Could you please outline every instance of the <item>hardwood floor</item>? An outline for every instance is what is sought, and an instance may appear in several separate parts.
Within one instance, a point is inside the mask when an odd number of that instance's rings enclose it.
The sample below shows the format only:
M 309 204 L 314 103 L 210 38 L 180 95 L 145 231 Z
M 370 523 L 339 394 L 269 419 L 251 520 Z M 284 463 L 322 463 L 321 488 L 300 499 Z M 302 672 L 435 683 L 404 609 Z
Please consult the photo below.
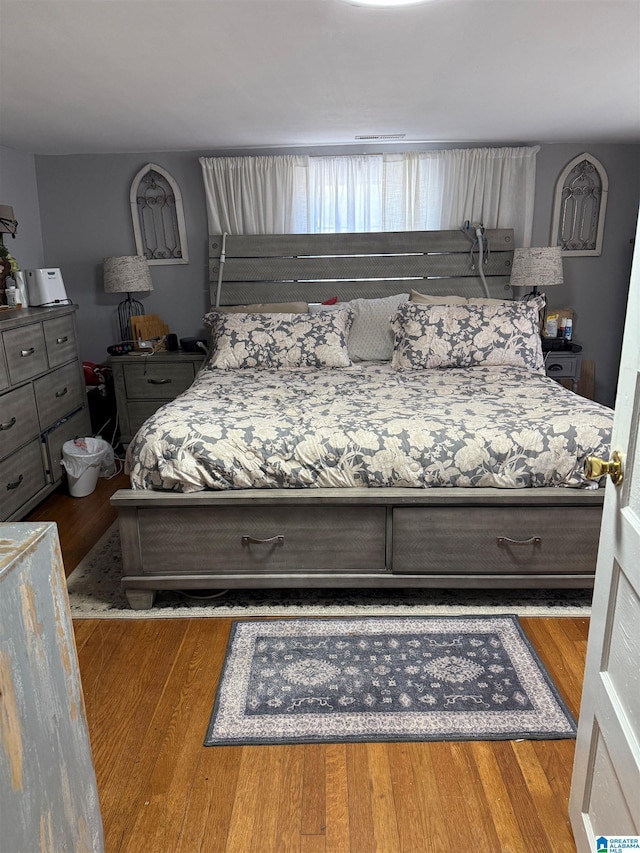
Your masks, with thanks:
M 109 498 L 117 489 L 129 487 L 129 478 L 122 473 L 109 480 L 100 477 L 95 490 L 91 495 L 81 498 L 70 497 L 64 485 L 59 488 L 34 510 L 30 514 L 25 520 L 32 522 L 48 521 L 56 522 L 65 564 L 65 570 L 67 577 L 85 555 L 117 518 L 117 512 L 109 505 Z
M 454 853 L 470 851 L 481 853 L 575 853 L 567 806 L 575 741 L 504 741 L 227 747 L 202 747 L 232 620 L 214 619 L 79 620 L 74 624 L 108 853 L 131 851 L 150 853 L 287 853 Z M 523 626 L 573 713 L 578 714 L 589 620 L 566 618 L 522 618 Z M 111 523 L 108 495 L 123 482 L 102 480 L 93 500 L 52 496 L 28 520 L 57 520 L 68 571 Z

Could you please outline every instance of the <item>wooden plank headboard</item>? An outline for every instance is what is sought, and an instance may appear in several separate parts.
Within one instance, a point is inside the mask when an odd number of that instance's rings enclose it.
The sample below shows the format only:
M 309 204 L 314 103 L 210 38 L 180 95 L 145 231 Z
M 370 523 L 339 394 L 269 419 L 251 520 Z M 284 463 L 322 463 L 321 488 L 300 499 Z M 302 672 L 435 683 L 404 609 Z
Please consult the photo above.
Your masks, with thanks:
M 246 235 L 213 235 L 209 237 L 209 270 L 211 305 L 232 305 L 253 303 L 298 301 L 319 302 L 336 295 L 342 300 L 364 297 L 372 298 L 415 290 L 433 295 L 452 294 L 482 297 L 486 295 L 477 269 L 478 257 L 477 247 L 471 259 L 471 238 L 460 230 L 324 234 Z M 513 229 L 488 229 L 485 233 L 489 251 L 483 269 L 491 296 L 508 299 L 513 297 L 510 281 L 514 244 Z

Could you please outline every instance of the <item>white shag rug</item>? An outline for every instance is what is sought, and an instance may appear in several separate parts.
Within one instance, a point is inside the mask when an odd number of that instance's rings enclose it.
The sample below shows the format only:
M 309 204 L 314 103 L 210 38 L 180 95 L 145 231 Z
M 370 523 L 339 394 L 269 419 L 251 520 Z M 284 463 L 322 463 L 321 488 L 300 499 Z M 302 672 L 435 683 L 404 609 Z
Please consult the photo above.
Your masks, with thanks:
M 120 586 L 122 567 L 117 521 L 85 557 L 67 579 L 72 618 L 128 618 L 229 617 L 233 618 L 283 616 L 391 616 L 470 615 L 510 613 L 522 616 L 589 616 L 592 593 L 591 589 L 496 590 L 452 589 L 406 589 L 384 590 L 352 589 L 296 589 L 230 590 L 222 594 L 214 590 L 203 592 L 201 597 L 186 592 L 158 591 L 153 609 L 132 611 Z

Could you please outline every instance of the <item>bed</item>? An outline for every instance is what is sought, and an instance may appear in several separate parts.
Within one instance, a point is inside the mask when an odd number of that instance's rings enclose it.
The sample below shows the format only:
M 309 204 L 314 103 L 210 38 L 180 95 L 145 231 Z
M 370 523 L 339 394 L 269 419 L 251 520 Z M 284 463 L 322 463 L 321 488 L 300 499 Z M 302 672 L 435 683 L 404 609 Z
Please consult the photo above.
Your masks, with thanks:
M 503 229 L 485 233 L 489 251 L 478 253 L 472 239 L 460 231 L 210 238 L 212 350 L 191 388 L 153 415 L 129 444 L 128 459 L 132 489 L 118 491 L 111 500 L 118 509 L 123 553 L 123 586 L 132 608 L 151 608 L 156 589 L 215 589 L 239 587 L 585 587 L 593 584 L 603 492 L 582 473 L 585 457 L 608 455 L 612 412 L 576 395 L 545 376 L 537 328 L 539 303 L 509 302 L 513 233 Z

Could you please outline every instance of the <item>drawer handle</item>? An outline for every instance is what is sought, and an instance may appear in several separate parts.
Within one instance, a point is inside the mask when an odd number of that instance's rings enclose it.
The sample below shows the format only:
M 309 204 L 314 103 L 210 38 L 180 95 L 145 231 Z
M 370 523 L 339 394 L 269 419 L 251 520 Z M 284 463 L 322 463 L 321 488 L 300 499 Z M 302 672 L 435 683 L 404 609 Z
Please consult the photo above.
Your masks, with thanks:
M 21 350 L 20 355 L 22 357 L 26 357 L 31 355 L 35 353 L 35 347 L 32 347 L 28 349 Z
M 6 487 L 7 490 L 13 490 L 15 489 L 22 483 L 23 479 L 23 475 L 21 474 L 20 473 L 18 480 L 13 483 L 8 483 Z
M 11 420 L 5 423 L 0 423 L 0 431 L 4 431 L 9 429 L 13 427 L 16 423 L 16 417 L 14 416 Z
M 564 370 L 563 369 L 563 365 L 561 364 L 550 364 L 546 367 L 548 371 L 556 372 Z
M 251 544 L 273 544 L 281 546 L 284 546 L 285 538 L 282 534 L 268 538 L 262 539 L 249 536 L 242 536 L 241 541 L 243 546 L 247 546 Z
M 147 379 L 148 384 L 157 384 L 155 385 L 171 384 L 172 380 L 168 378 L 158 379 L 153 379 L 149 378 L 151 379 Z
M 60 398 L 66 395 L 69 389 L 65 386 L 62 390 L 56 392 L 55 395 L 56 398 Z
M 516 545 L 541 544 L 541 537 L 537 536 L 534 536 L 527 539 L 522 540 L 518 540 L 507 537 L 497 537 L 497 544 L 501 546 L 506 544 L 511 545 L 511 544 Z
M 56 344 L 62 344 L 67 342 L 68 340 L 68 336 L 63 336 L 65 337 L 58 337 L 56 340 Z

